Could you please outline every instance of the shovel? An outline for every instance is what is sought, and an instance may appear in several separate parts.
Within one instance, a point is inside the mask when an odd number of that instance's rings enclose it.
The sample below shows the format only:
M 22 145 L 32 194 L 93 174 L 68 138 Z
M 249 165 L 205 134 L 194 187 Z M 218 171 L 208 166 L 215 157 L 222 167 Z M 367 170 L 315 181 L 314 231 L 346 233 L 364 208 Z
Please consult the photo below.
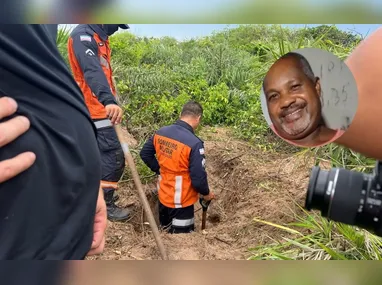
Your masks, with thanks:
M 211 202 L 211 200 L 207 201 L 201 197 L 200 196 L 199 201 L 202 207 L 202 228 L 200 229 L 204 230 L 206 227 L 206 223 L 207 213 L 208 207 Z

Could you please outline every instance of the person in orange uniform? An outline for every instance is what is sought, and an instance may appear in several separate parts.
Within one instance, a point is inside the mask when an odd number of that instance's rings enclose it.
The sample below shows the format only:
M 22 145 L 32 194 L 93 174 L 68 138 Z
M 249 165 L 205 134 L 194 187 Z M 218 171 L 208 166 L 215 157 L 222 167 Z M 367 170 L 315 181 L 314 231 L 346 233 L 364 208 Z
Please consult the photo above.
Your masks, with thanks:
M 113 193 L 118 189 L 118 182 L 122 176 L 125 165 L 124 154 L 113 125 L 121 122 L 123 113 L 122 109 L 118 106 L 115 96 L 116 92 L 112 77 L 111 58 L 111 51 L 109 45 L 109 36 L 113 35 L 119 28 L 126 29 L 130 27 L 126 24 L 85 24 L 76 26 L 70 35 L 68 43 L 68 53 L 69 61 L 73 74 L 74 78 L 81 89 L 91 117 L 97 129 L 97 138 L 102 160 L 102 171 L 101 186 L 103 190 L 108 212 L 108 220 L 115 221 L 127 220 L 130 216 L 130 211 L 119 207 L 115 204 L 116 198 Z
M 189 233 L 194 231 L 194 204 L 198 201 L 199 196 L 203 196 L 204 200 L 210 201 L 215 197 L 209 188 L 205 166 L 205 157 L 204 144 L 202 140 L 196 136 L 194 132 L 200 123 L 203 111 L 202 107 L 198 102 L 190 101 L 183 106 L 180 117 L 174 124 L 167 126 L 161 128 L 150 138 L 145 143 L 140 153 L 140 157 L 149 168 L 158 175 L 159 217 L 160 225 L 171 233 Z

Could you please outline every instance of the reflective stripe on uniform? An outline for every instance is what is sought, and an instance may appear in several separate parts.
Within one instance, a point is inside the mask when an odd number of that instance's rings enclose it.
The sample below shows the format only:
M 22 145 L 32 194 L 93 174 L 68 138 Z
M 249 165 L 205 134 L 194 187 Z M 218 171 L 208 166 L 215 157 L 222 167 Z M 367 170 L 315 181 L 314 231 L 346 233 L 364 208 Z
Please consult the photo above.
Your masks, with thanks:
M 182 208 L 182 187 L 183 177 L 181 176 L 175 176 L 175 189 L 174 200 L 175 208 Z
M 190 219 L 178 219 L 174 218 L 172 221 L 172 226 L 185 227 L 190 226 L 194 224 L 194 218 Z
M 117 182 L 103 181 L 101 179 L 101 187 L 104 188 L 109 188 L 118 189 L 118 184 Z
M 110 67 L 108 62 L 102 55 L 98 58 L 100 58 L 100 61 L 101 65 L 102 65 L 109 69 Z
M 160 183 L 162 179 L 161 175 L 158 175 L 157 185 L 157 189 L 159 192 L 160 188 Z
M 108 119 L 103 120 L 94 122 L 95 125 L 97 129 L 103 128 L 106 127 L 112 126 L 111 121 Z

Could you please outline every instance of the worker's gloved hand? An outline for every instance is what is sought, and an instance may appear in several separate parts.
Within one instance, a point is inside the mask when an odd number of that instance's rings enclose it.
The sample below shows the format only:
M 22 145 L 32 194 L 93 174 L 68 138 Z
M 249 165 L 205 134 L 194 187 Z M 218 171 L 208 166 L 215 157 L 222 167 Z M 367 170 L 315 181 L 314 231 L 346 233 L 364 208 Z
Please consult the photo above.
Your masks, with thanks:
M 106 112 L 109 119 L 111 120 L 112 124 L 114 124 L 116 125 L 121 123 L 123 115 L 123 111 L 118 105 L 114 104 L 108 104 L 110 105 L 105 106 Z
M 199 201 L 201 205 L 204 210 L 208 210 L 207 209 L 212 200 L 215 199 L 215 195 L 214 193 L 210 191 L 210 193 L 208 195 L 204 196 L 200 196 Z
M 210 201 L 214 199 L 215 199 L 215 194 L 214 193 L 210 191 L 211 192 L 207 195 L 202 197 L 204 198 L 204 200 Z
M 202 195 L 199 199 L 199 202 L 202 207 L 203 210 L 206 211 L 208 207 L 211 202 L 211 200 L 207 201 L 208 200 L 203 199 Z
M 35 153 L 29 152 L 24 152 L 14 157 L 0 162 L 0 183 L 4 182 L 16 176 L 32 166 L 36 159 Z M 30 126 L 30 121 L 25 117 L 21 116 L 17 116 L 9 120 L 1 123 L 0 124 L 0 148 L 4 146 L 13 141 L 24 133 L 28 130 Z M 3 96 L 0 100 L 0 120 L 4 118 L 8 117 L 14 114 L 18 108 L 15 100 Z

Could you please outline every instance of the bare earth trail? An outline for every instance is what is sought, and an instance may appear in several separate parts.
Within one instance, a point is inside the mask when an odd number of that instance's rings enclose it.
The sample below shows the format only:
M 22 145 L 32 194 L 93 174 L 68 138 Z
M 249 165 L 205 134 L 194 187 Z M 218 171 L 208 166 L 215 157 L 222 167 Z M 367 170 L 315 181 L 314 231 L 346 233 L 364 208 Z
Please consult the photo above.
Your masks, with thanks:
M 255 223 L 252 218 L 257 218 L 271 222 L 283 224 L 295 221 L 293 211 L 298 212 L 298 207 L 295 203 L 303 204 L 306 192 L 306 188 L 312 163 L 294 155 L 283 155 L 263 152 L 245 142 L 231 138 L 226 130 L 220 128 L 213 131 L 203 131 L 203 137 L 205 144 L 206 156 L 210 187 L 217 194 L 218 199 L 212 202 L 208 210 L 206 230 L 201 233 L 201 212 L 199 202 L 195 206 L 196 232 L 188 235 L 171 235 L 162 233 L 163 240 L 170 259 L 175 260 L 236 260 L 245 259 L 250 256 L 249 248 L 281 240 L 285 233 L 272 227 Z M 133 181 L 127 181 L 119 191 L 120 198 L 117 203 L 123 206 L 134 205 L 136 214 L 129 222 L 108 223 L 107 238 L 105 252 L 96 259 L 107 260 L 133 260 L 160 259 L 160 255 L 149 226 L 146 222 L 144 212 L 140 204 Z M 153 206 L 154 217 L 157 213 L 155 206 L 156 197 L 149 193 L 157 186 L 153 183 L 145 186 L 149 200 Z M 130 135 L 128 139 L 133 147 L 136 142 Z

